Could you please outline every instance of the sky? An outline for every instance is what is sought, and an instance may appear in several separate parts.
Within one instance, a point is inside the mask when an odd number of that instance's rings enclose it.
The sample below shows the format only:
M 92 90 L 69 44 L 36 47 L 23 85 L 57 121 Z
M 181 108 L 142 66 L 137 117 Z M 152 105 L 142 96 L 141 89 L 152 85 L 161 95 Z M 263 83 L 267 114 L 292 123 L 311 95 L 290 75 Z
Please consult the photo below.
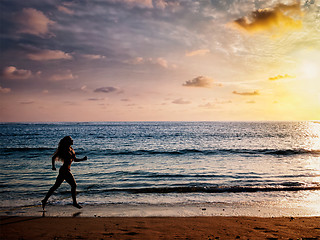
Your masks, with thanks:
M 112 121 L 295 121 L 320 119 L 320 0 L 297 1 L 264 0 L 81 0 L 77 1 L 33 0 L 0 0 L 0 7 L 0 122 Z

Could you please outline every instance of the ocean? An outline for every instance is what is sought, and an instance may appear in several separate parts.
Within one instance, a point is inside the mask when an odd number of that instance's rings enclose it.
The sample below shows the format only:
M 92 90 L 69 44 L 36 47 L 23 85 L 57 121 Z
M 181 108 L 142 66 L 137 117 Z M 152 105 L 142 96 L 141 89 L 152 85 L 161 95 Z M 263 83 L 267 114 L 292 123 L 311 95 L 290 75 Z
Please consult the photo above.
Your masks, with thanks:
M 320 123 L 316 121 L 302 122 L 83 122 L 61 123 L 0 123 L 0 215 L 37 215 L 41 209 L 39 204 L 48 190 L 53 185 L 58 172 L 51 170 L 51 158 L 56 149 L 61 138 L 70 134 L 74 141 L 73 147 L 78 158 L 88 156 L 88 161 L 72 163 L 71 170 L 77 182 L 78 201 L 83 207 L 84 215 L 97 214 L 105 216 L 167 216 L 238 215 L 263 216 L 309 216 L 320 215 Z M 64 182 L 49 200 L 47 210 L 51 215 L 73 211 L 70 190 L 70 186 Z M 61 163 L 57 161 L 56 166 L 60 167 Z

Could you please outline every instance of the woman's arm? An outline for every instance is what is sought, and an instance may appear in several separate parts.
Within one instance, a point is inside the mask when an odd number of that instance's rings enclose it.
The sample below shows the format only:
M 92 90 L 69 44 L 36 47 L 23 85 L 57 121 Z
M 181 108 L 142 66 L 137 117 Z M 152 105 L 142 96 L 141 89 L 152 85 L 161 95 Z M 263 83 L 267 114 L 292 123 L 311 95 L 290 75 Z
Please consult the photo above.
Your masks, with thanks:
M 56 170 L 55 164 L 56 154 L 52 157 L 52 170 Z
M 76 157 L 74 159 L 75 162 L 78 162 L 87 160 L 87 156 L 84 157 L 80 159 Z

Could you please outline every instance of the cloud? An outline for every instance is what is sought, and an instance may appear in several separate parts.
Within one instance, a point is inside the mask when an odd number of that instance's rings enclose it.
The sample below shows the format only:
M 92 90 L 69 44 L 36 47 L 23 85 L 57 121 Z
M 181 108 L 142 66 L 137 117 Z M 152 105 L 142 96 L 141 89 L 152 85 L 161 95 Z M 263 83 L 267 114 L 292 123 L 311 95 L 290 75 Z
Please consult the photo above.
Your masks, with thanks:
M 159 65 L 164 68 L 168 68 L 168 63 L 165 59 L 161 58 L 157 58 L 154 62 L 154 63 Z
M 82 56 L 87 59 L 94 60 L 101 59 L 105 59 L 106 57 L 102 55 L 98 55 L 88 54 L 83 54 Z
M 127 7 L 132 8 L 151 9 L 153 8 L 162 9 L 162 10 L 166 8 L 167 6 L 171 5 L 175 5 L 179 4 L 174 2 L 176 1 L 160 0 L 109 0 L 110 2 L 117 3 L 122 3 L 126 5 Z
M 88 86 L 84 85 L 80 88 L 81 91 L 86 92 L 87 91 L 87 87 Z
M 200 106 L 198 107 L 205 108 L 211 109 L 216 107 L 215 103 L 212 103 L 208 102 L 208 103 L 202 105 L 198 105 Z
M 209 53 L 211 51 L 208 49 L 200 49 L 198 50 L 197 50 L 189 52 L 188 52 L 184 55 L 188 57 L 197 56 L 203 56 Z
M 161 9 L 165 9 L 168 5 L 169 3 L 167 1 L 163 0 L 158 0 L 154 1 L 154 6 L 157 8 Z
M 186 81 L 183 85 L 183 86 L 188 87 L 195 87 L 210 88 L 212 86 L 213 80 L 213 79 L 203 76 L 199 76 L 191 80 Z
M 153 5 L 152 0 L 111 0 L 111 2 L 118 3 L 123 3 L 127 5 L 129 7 L 134 8 L 132 7 L 147 8 L 153 8 Z
M 121 92 L 119 88 L 115 87 L 100 87 L 102 88 L 98 88 L 94 90 L 94 92 L 99 93 L 106 93 L 119 92 L 119 93 Z
M 90 98 L 87 100 L 92 101 L 102 101 L 106 99 L 102 98 Z
M 9 67 L 5 67 L 3 71 L 2 76 L 7 79 L 19 79 L 21 80 L 30 78 L 32 76 L 32 72 L 30 70 L 18 69 L 16 67 L 12 66 L 7 66 Z
M 57 74 L 52 75 L 49 79 L 49 80 L 54 81 L 70 80 L 72 80 L 78 77 L 78 76 L 72 74 L 70 70 L 66 71 L 65 73 Z
M 9 88 L 4 88 L 0 86 L 0 93 L 7 93 L 11 92 L 11 89 Z
M 131 104 L 127 104 L 124 106 L 131 107 L 138 106 L 136 104 L 132 103 Z
M 32 100 L 27 100 L 25 101 L 21 101 L 20 104 L 27 105 L 36 103 Z
M 54 35 L 49 31 L 49 26 L 54 24 L 55 22 L 46 17 L 42 12 L 33 8 L 24 8 L 23 10 L 15 15 L 14 21 L 19 25 L 18 28 L 18 33 L 25 33 L 35 35 L 43 38 L 48 36 L 50 37 Z
M 256 90 L 252 92 L 241 92 L 233 91 L 232 93 L 237 95 L 248 96 L 255 96 L 260 95 L 260 92 L 257 90 Z
M 71 10 L 65 6 L 60 5 L 57 7 L 59 11 L 67 14 L 72 15 L 75 13 L 73 12 L 75 11 Z
M 69 60 L 72 59 L 72 56 L 68 53 L 58 50 L 51 50 L 47 49 L 41 50 L 39 49 L 34 53 L 27 54 L 27 57 L 31 60 L 37 61 L 56 60 L 65 59 Z
M 199 107 L 204 108 L 209 108 L 207 109 L 215 108 L 220 105 L 229 104 L 233 103 L 232 102 L 231 100 L 216 100 L 213 102 L 208 102 L 204 104 L 200 105 L 199 106 Z
M 293 76 L 291 76 L 287 74 L 283 75 L 278 75 L 274 77 L 269 77 L 269 80 L 272 81 L 283 79 L 288 78 L 296 78 Z
M 135 58 L 124 62 L 135 65 L 140 64 L 142 64 L 146 61 L 141 57 L 137 57 Z
M 253 33 L 265 31 L 271 31 L 275 30 L 277 31 L 284 32 L 289 30 L 293 30 L 300 29 L 302 26 L 301 16 L 303 14 L 300 7 L 300 1 L 298 1 L 292 5 L 278 4 L 273 8 L 269 8 L 261 9 L 254 11 L 248 16 L 243 17 L 236 20 L 233 23 L 236 27 L 247 32 Z
M 128 60 L 124 62 L 130 64 L 134 65 L 147 64 L 157 65 L 163 68 L 171 68 L 175 69 L 176 67 L 177 66 L 173 64 L 169 64 L 167 60 L 163 58 L 159 57 L 160 58 L 150 58 L 136 57 L 136 58 L 129 60 Z
M 187 100 L 185 100 L 181 98 L 178 99 L 174 100 L 173 99 L 172 103 L 177 104 L 190 104 L 191 102 Z
M 74 106 L 78 105 L 78 103 L 73 101 L 64 101 L 63 103 L 67 105 Z

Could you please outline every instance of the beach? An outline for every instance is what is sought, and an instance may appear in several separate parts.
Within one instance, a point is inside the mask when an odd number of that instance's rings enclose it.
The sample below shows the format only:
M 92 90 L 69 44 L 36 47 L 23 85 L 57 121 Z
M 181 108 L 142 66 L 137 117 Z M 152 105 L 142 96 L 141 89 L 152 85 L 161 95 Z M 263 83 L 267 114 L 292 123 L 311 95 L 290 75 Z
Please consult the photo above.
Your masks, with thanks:
M 320 167 L 319 124 L 314 122 L 131 122 L 98 122 L 94 123 L 74 123 L 4 124 L 0 125 L 0 193 L 1 239 L 164 239 L 320 239 Z M 50 198 L 43 213 L 41 206 L 41 201 L 54 182 L 58 172 L 51 169 L 51 158 L 61 137 L 71 135 L 74 140 L 74 148 L 78 157 L 89 156 L 87 161 L 72 164 L 71 169 L 77 183 L 77 201 L 84 208 L 80 210 L 73 207 L 69 184 L 63 183 Z M 57 170 L 62 163 L 56 162 Z
M 1 239 L 98 239 L 320 239 L 320 217 L 303 217 L 293 218 L 288 217 L 272 218 L 244 217 L 103 217 L 101 218 L 97 217 L 1 217 Z

